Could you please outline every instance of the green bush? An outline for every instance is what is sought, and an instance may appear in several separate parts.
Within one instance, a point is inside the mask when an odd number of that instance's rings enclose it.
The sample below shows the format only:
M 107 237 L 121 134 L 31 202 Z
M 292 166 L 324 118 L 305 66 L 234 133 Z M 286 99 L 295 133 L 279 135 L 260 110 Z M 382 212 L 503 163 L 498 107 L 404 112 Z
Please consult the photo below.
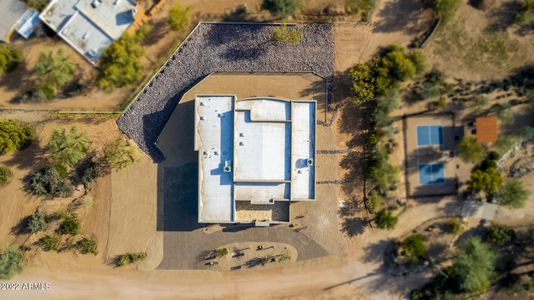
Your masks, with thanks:
M 88 150 L 88 143 L 85 137 L 85 132 L 78 133 L 77 128 L 73 126 L 67 134 L 65 128 L 53 131 L 50 142 L 48 144 L 48 149 L 54 165 L 56 169 L 62 177 L 66 177 L 71 168 L 75 166 L 86 154 Z
M 143 75 L 144 67 L 140 59 L 145 53 L 141 43 L 144 37 L 142 33 L 132 35 L 127 33 L 105 50 L 101 57 L 100 62 L 102 70 L 98 76 L 97 81 L 97 86 L 103 90 L 109 90 L 130 85 L 139 81 Z
M 398 218 L 391 213 L 390 211 L 382 210 L 376 216 L 375 222 L 380 229 L 386 229 L 390 230 L 394 228 L 398 222 Z
M 453 234 L 457 234 L 462 232 L 463 231 L 463 227 L 461 222 L 462 221 L 457 218 L 456 218 L 449 220 L 447 224 L 448 231 Z
M 50 1 L 51 0 L 24 0 L 24 1 L 28 6 L 33 8 L 39 11 L 42 11 L 47 6 Z
M 14 275 L 20 272 L 24 269 L 25 263 L 24 255 L 22 251 L 18 248 L 14 246 L 9 246 L 11 247 L 6 248 L 0 252 L 0 279 L 5 280 L 11 279 Z
M 467 187 L 469 191 L 477 193 L 482 191 L 488 194 L 493 194 L 497 192 L 501 187 L 503 182 L 503 178 L 501 173 L 496 168 L 492 167 L 486 170 L 478 169 L 472 172 L 469 179 L 467 183 Z
M 294 16 L 302 7 L 300 0 L 263 0 L 262 4 L 262 8 L 267 10 L 274 16 L 282 18 L 286 18 L 290 16 Z
M 430 0 L 430 4 L 432 8 L 436 11 L 441 20 L 442 24 L 446 24 L 448 23 L 453 19 L 456 12 L 459 7 L 461 1 L 457 0 Z
M 22 61 L 23 59 L 21 51 L 19 49 L 13 48 L 5 44 L 0 44 L 0 76 L 15 69 Z
M 129 166 L 134 163 L 137 159 L 136 150 L 129 142 L 122 139 L 119 139 L 112 144 L 108 146 L 104 149 L 104 159 L 107 166 L 113 169 L 122 169 Z
M 534 20 L 534 0 L 523 0 L 521 6 L 521 8 L 517 16 L 517 22 L 521 25 L 525 25 L 533 22 Z
M 60 246 L 60 239 L 58 235 L 54 234 L 50 235 L 46 235 L 40 239 L 38 243 L 42 250 L 47 251 L 58 251 Z
M 69 197 L 73 192 L 73 188 L 71 183 L 68 178 L 62 177 L 55 168 L 48 166 L 33 172 L 29 175 L 28 186 L 30 192 L 35 195 L 39 196 L 62 197 L 62 198 Z
M 456 288 L 459 292 L 474 293 L 484 293 L 491 285 L 491 281 L 494 275 L 496 257 L 492 250 L 482 243 L 477 237 L 466 239 L 460 246 L 461 253 L 455 257 L 453 265 L 450 271 L 450 278 L 455 284 Z
M 12 151 L 17 150 L 21 150 L 28 146 L 32 143 L 35 138 L 35 133 L 34 129 L 30 126 L 9 119 L 0 120 L 0 155 Z
M 82 239 L 77 242 L 75 246 L 82 254 L 86 254 L 90 253 L 95 255 L 98 253 L 97 248 L 97 242 L 95 238 L 93 237 L 87 238 L 89 237 L 83 237 Z
M 369 194 L 366 199 L 366 206 L 369 212 L 372 213 L 376 213 L 381 210 L 384 200 L 382 196 L 377 191 L 373 190 Z
M 389 151 L 384 147 L 379 146 L 375 149 L 371 150 L 366 156 L 365 174 L 366 178 L 373 187 L 377 189 L 378 192 L 384 194 L 391 190 L 395 190 L 398 183 L 400 169 L 397 167 L 392 165 L 389 161 Z
M 13 175 L 10 169 L 7 167 L 0 165 L 0 186 L 2 186 L 8 184 L 11 180 Z
M 76 215 L 72 214 L 66 214 L 63 218 L 63 219 L 58 228 L 58 232 L 63 235 L 75 235 L 79 233 L 80 229 L 80 223 Z
M 374 10 L 378 1 L 376 0 L 345 0 L 345 9 L 348 14 L 353 15 L 358 15 L 362 18 L 361 19 L 365 21 L 369 21 L 372 13 Z
M 222 257 L 226 256 L 229 252 L 228 248 L 220 248 L 215 250 L 216 256 L 220 258 L 221 257 Z
M 174 5 L 169 12 L 168 23 L 170 27 L 173 31 L 181 31 L 189 27 L 191 22 L 191 17 L 189 12 L 191 8 L 190 6 L 182 7 L 179 5 Z
M 62 49 L 59 49 L 55 56 L 52 51 L 42 52 L 40 55 L 36 67 L 36 71 L 38 78 L 37 89 L 46 97 L 42 100 L 52 100 L 66 84 L 71 81 L 76 70 L 76 66 L 72 63 L 68 57 L 64 56 Z
M 76 170 L 76 172 L 81 181 L 84 185 L 88 185 L 94 181 L 97 178 L 98 174 L 98 168 L 97 163 L 95 163 L 92 159 L 88 159 L 79 164 L 79 165 Z
M 39 211 L 34 213 L 29 217 L 28 224 L 28 229 L 31 233 L 35 233 L 37 232 L 46 230 L 48 228 L 47 215 L 44 213 Z
M 123 254 L 118 256 L 116 260 L 116 265 L 120 267 L 121 266 L 123 266 L 131 264 L 142 260 L 146 258 L 147 254 L 144 252 L 139 252 L 135 253 L 129 253 Z
M 410 55 L 410 59 L 414 65 L 415 66 L 416 74 L 422 74 L 426 69 L 426 59 L 422 51 L 417 49 L 413 50 Z
M 505 182 L 505 183 L 498 193 L 497 197 L 499 204 L 515 209 L 524 207 L 525 203 L 529 196 L 529 192 L 525 188 L 520 180 L 516 179 L 511 179 Z
M 492 225 L 486 229 L 485 234 L 486 240 L 493 244 L 498 246 L 502 246 L 511 243 L 515 239 L 516 235 L 513 229 L 498 225 Z
M 292 29 L 288 28 L 286 24 L 282 24 L 284 25 L 277 27 L 273 29 L 272 38 L 275 43 L 280 44 L 296 44 L 300 43 L 302 37 L 302 33 L 296 29 Z
M 458 150 L 460 158 L 466 162 L 477 163 L 481 162 L 485 158 L 486 154 L 486 149 L 477 141 L 475 137 L 464 137 L 461 141 L 458 146 Z
M 413 234 L 401 242 L 400 245 L 406 256 L 411 262 L 416 263 L 423 261 L 426 257 L 427 251 L 426 247 L 424 243 L 424 238 L 422 234 Z

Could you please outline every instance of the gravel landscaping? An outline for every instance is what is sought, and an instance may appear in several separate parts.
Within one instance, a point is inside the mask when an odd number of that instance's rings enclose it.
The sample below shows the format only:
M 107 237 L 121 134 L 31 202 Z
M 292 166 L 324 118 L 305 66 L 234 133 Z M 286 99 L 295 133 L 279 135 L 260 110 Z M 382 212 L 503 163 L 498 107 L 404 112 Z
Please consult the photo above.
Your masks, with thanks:
M 234 72 L 313 72 L 325 78 L 330 82 L 333 72 L 333 27 L 329 24 L 317 24 L 295 25 L 303 33 L 301 43 L 297 45 L 279 45 L 272 42 L 272 29 L 279 25 L 265 24 L 201 23 L 170 59 L 159 73 L 137 97 L 118 121 L 119 128 L 137 142 L 140 147 L 157 162 L 163 161 L 164 157 L 154 144 L 156 140 L 175 108 L 180 98 L 190 87 L 209 74 L 217 71 Z

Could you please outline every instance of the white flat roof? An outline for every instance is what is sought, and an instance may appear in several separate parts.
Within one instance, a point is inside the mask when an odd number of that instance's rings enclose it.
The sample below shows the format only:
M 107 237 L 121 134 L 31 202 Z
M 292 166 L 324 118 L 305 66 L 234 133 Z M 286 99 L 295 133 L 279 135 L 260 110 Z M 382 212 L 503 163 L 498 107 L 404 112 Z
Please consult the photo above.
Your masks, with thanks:
M 199 152 L 199 220 L 212 223 L 219 223 L 232 222 L 234 218 L 233 191 L 232 172 L 224 172 L 224 166 L 226 161 L 232 161 L 232 155 L 233 114 L 234 98 L 231 96 L 198 96 L 195 104 L 196 106 L 196 134 L 198 138 L 196 147 Z
M 238 100 L 235 96 L 221 95 L 197 95 L 195 103 L 195 150 L 199 152 L 199 223 L 235 223 L 236 207 L 235 201 L 250 201 L 249 209 L 255 205 L 268 205 L 278 201 L 315 200 L 315 142 L 316 102 L 312 100 L 287 100 L 268 98 L 258 98 Z

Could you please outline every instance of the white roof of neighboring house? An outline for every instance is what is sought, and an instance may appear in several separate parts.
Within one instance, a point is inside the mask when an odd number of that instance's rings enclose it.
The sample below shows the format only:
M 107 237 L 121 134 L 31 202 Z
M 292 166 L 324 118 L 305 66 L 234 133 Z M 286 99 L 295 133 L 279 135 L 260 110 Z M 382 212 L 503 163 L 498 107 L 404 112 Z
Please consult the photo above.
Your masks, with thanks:
M 68 43 L 91 62 L 92 64 L 96 64 L 100 58 L 105 48 L 121 37 L 122 33 L 128 29 L 134 21 L 134 17 L 136 6 L 135 2 L 128 0 L 53 0 L 40 15 L 41 19 Z
M 0 0 L 0 41 L 7 42 L 11 33 L 15 30 L 18 25 L 19 21 L 24 14 L 28 9 L 26 5 L 22 1 L 18 0 Z

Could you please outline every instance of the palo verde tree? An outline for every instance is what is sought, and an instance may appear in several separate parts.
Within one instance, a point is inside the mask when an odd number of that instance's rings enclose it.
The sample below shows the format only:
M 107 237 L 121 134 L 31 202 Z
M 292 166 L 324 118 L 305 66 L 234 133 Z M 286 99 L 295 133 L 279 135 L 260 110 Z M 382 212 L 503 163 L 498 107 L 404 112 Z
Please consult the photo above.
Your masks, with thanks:
M 8 152 L 17 150 L 21 150 L 28 146 L 32 143 L 35 138 L 35 131 L 33 127 L 21 123 L 10 119 L 6 119 L 4 120 L 0 120 L 0 155 Z
M 136 152 L 135 148 L 131 145 L 125 140 L 119 139 L 112 144 L 108 146 L 104 149 L 104 161 L 106 166 L 112 169 L 122 169 L 134 163 L 137 159 Z
M 507 180 L 497 194 L 498 203 L 511 208 L 516 209 L 524 207 L 525 203 L 528 198 L 529 194 L 525 188 L 520 180 L 516 179 Z
M 479 163 L 485 158 L 486 154 L 486 149 L 477 141 L 475 137 L 464 137 L 458 145 L 458 149 L 459 155 L 461 159 L 467 162 L 475 163 Z
M 172 31 L 181 31 L 189 27 L 191 23 L 191 19 L 190 12 L 191 7 L 189 6 L 183 7 L 179 5 L 175 5 L 170 10 L 167 22 L 170 27 Z
M 302 7 L 300 0 L 263 0 L 262 4 L 262 8 L 268 10 L 272 15 L 280 18 L 284 18 L 284 19 L 288 17 L 293 16 L 298 12 L 299 12 Z
M 37 91 L 46 98 L 41 100 L 51 100 L 59 93 L 60 89 L 72 79 L 76 69 L 76 67 L 67 56 L 65 56 L 62 49 L 59 49 L 55 55 L 50 51 L 42 52 L 39 57 L 36 67 L 36 71 L 38 78 Z
M 403 47 L 396 45 L 391 45 L 383 50 L 381 54 L 375 57 L 365 64 L 358 64 L 350 70 L 350 75 L 353 86 L 352 87 L 354 94 L 354 99 L 360 106 L 377 97 L 386 94 L 390 89 L 398 88 L 400 83 L 406 80 L 411 79 L 425 70 L 425 59 L 421 52 L 415 51 L 411 53 L 407 53 Z
M 450 270 L 450 275 L 457 292 L 478 293 L 486 291 L 491 285 L 491 283 L 494 273 L 496 257 L 492 250 L 482 243 L 480 239 L 475 236 L 464 241 L 460 246 L 460 255 L 455 257 L 453 265 Z
M 13 276 L 22 271 L 25 266 L 25 260 L 23 252 L 19 248 L 14 246 L 9 247 L 4 249 L 0 252 L 0 279 L 4 280 L 11 279 Z
M 111 90 L 132 84 L 140 80 L 142 76 L 144 67 L 140 59 L 145 53 L 141 43 L 145 36 L 144 31 L 140 31 L 134 34 L 125 33 L 121 38 L 106 49 L 102 55 L 100 62 L 102 70 L 97 79 L 97 84 L 100 89 L 105 90 Z
M 50 142 L 48 144 L 48 148 L 54 168 L 64 177 L 86 154 L 88 150 L 88 143 L 85 137 L 85 133 L 79 133 L 76 127 L 72 126 L 68 132 L 63 128 L 60 130 L 54 130 L 52 134 Z
M 0 44 L 0 76 L 15 69 L 22 61 L 22 54 L 20 50 L 9 46 L 5 44 Z

